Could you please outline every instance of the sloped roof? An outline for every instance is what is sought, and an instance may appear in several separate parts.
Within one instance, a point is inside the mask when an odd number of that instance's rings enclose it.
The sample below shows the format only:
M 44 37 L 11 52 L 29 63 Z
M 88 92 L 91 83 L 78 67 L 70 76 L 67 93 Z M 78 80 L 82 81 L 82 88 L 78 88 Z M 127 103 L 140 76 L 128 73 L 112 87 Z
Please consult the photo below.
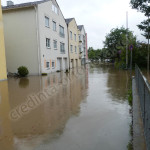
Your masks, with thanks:
M 42 1 L 37 1 L 25 3 L 17 4 L 16 5 L 4 6 L 1 8 L 4 10 L 13 9 L 27 7 L 36 6 L 37 5 L 51 0 L 40 0 Z
M 81 31 L 84 26 L 82 25 L 78 25 L 78 29 Z
M 64 20 L 66 21 L 67 25 L 68 24 L 75 18 L 68 18 Z

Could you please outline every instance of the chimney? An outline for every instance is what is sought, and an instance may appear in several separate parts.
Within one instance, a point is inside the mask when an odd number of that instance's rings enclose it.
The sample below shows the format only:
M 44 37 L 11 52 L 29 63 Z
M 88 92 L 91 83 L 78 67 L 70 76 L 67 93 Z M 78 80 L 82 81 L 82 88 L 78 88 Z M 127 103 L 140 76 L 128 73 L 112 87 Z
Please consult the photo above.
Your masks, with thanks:
M 8 1 L 7 2 L 7 6 L 11 6 L 14 5 L 14 2 L 10 0 Z

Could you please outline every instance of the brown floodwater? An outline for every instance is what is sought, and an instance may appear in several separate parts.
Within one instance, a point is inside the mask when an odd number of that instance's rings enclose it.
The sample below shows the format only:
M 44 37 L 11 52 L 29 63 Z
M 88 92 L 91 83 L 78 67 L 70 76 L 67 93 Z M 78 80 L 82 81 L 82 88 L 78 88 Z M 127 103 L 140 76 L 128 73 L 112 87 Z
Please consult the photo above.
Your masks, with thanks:
M 127 145 L 131 138 L 129 133 L 131 120 L 131 117 L 129 113 L 130 106 L 128 105 L 127 98 L 128 85 L 129 81 L 128 72 L 114 69 L 112 66 L 98 65 L 90 65 L 81 69 L 71 70 L 71 72 L 67 74 L 62 72 L 60 73 L 53 73 L 47 76 L 33 76 L 21 79 L 9 78 L 8 81 L 0 82 L 0 150 L 127 150 Z

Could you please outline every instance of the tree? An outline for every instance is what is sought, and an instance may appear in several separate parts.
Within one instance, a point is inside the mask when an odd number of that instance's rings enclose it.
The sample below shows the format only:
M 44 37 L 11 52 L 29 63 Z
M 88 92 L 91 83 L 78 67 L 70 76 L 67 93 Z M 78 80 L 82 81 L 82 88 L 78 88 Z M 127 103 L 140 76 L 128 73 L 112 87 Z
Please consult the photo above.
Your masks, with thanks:
M 130 42 L 135 41 L 136 41 L 136 37 L 134 36 L 132 32 L 127 29 L 126 29 L 123 27 L 119 28 L 116 28 L 111 30 L 109 34 L 106 35 L 106 38 L 104 42 L 104 46 L 106 50 L 107 56 L 108 57 L 113 59 L 113 61 L 116 57 L 117 58 L 119 59 L 121 51 L 125 49 L 126 43 L 126 35 L 128 35 L 128 38 Z
M 147 39 L 149 38 L 149 34 L 147 33 L 150 33 L 150 26 L 148 29 L 148 24 L 150 21 L 150 19 L 146 19 L 148 20 L 143 20 L 145 21 L 141 22 L 141 24 L 137 25 L 140 30 L 144 32 L 142 35 Z
M 147 40 L 148 38 L 149 37 L 150 39 L 149 35 L 148 34 L 150 31 L 150 27 L 147 27 L 150 25 L 148 25 L 150 22 L 149 15 L 150 17 L 150 4 L 149 6 L 150 1 L 148 0 L 131 0 L 130 3 L 133 9 L 135 9 L 143 13 L 144 13 L 145 16 L 149 18 L 148 19 L 143 21 L 138 25 L 137 25 L 140 30 L 144 32 L 144 34 L 141 34 L 145 37 L 146 37 Z
M 101 53 L 101 49 L 94 50 L 92 47 L 89 47 L 88 52 L 89 59 L 94 60 L 99 60 L 100 58 Z
M 150 8 L 149 3 L 150 1 L 148 0 L 131 0 L 130 2 L 131 6 L 133 9 L 138 9 L 136 10 L 143 12 L 141 13 L 145 13 L 143 14 L 148 17 L 149 16 Z

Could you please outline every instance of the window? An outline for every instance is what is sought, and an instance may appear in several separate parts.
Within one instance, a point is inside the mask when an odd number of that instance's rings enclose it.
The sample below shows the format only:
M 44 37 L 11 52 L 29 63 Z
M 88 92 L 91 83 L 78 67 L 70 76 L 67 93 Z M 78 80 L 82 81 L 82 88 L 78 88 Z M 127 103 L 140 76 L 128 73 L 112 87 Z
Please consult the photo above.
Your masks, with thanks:
M 65 44 L 60 42 L 60 51 L 61 53 L 65 53 Z
M 79 41 L 81 41 L 81 36 L 79 34 Z
M 75 45 L 75 53 L 77 53 L 77 47 Z
M 70 30 L 70 39 L 72 39 L 72 32 Z
M 50 39 L 48 38 L 46 38 L 46 47 L 49 48 L 50 48 Z
M 74 39 L 76 42 L 76 34 L 74 34 Z
M 45 16 L 45 26 L 48 27 L 49 27 L 49 18 Z
M 60 26 L 60 35 L 61 37 L 65 37 L 64 30 L 64 26 L 63 28 L 60 24 L 59 28 Z
M 54 70 L 55 66 L 55 61 L 52 61 L 52 67 Z
M 57 41 L 55 40 L 53 41 L 54 49 L 57 49 Z
M 73 47 L 74 46 L 70 45 L 70 50 L 73 54 Z
M 56 23 L 57 22 L 53 21 L 53 31 L 56 31 Z
M 81 46 L 79 46 L 79 51 L 81 54 Z
M 50 63 L 48 62 L 46 62 L 46 67 L 49 68 L 50 68 Z
M 57 15 L 58 13 L 58 8 L 54 5 L 52 3 L 52 11 L 56 13 Z

